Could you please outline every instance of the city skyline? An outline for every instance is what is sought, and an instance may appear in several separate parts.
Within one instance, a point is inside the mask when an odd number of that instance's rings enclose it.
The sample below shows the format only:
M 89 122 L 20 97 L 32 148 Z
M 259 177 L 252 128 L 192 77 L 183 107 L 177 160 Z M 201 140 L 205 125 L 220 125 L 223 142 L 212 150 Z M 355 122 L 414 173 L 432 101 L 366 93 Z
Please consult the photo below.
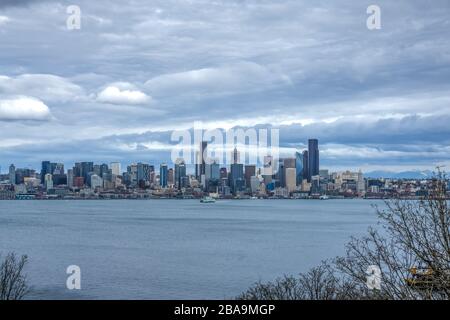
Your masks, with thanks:
M 299 198 L 358 197 L 381 198 L 395 196 L 420 197 L 428 192 L 428 187 L 435 177 L 421 177 L 417 179 L 401 180 L 392 186 L 392 181 L 364 175 L 361 171 L 355 172 L 350 171 L 334 172 L 320 166 L 320 151 L 318 139 L 311 138 L 307 141 L 308 148 L 290 157 L 283 157 L 267 154 L 263 159 L 263 163 L 250 163 L 250 157 L 235 146 L 229 158 L 224 157 L 225 162 L 214 156 L 214 144 L 210 144 L 206 141 L 200 141 L 195 156 L 196 162 L 189 167 L 194 167 L 192 172 L 188 171 L 189 163 L 181 157 L 177 158 L 171 166 L 166 163 L 160 163 L 159 168 L 153 164 L 143 162 L 133 163 L 122 169 L 119 162 L 97 164 L 92 161 L 84 162 L 77 162 L 70 168 L 63 163 L 42 161 L 40 171 L 15 167 L 14 163 L 9 166 L 8 174 L 0 176 L 0 199 L 71 199 L 121 197 L 129 198 L 138 197 L 171 197 L 189 199 L 205 195 L 211 195 L 216 198 L 240 198 L 244 197 L 281 198 Z
M 66 30 L 68 1 L 7 1 L 0 4 L 0 40 L 3 46 L 0 52 L 0 164 L 4 170 L 13 161 L 20 167 L 37 166 L 43 158 L 68 163 L 74 159 L 130 163 L 144 160 L 168 162 L 171 147 L 170 134 L 177 128 L 192 128 L 194 121 L 202 121 L 207 128 L 257 127 L 280 128 L 280 145 L 289 155 L 305 147 L 303 143 L 309 137 L 317 137 L 321 142 L 321 163 L 333 170 L 351 169 L 395 171 L 433 170 L 436 165 L 450 164 L 449 87 L 446 80 L 450 77 L 447 40 L 450 36 L 447 19 L 448 1 L 438 0 L 430 8 L 419 1 L 378 1 L 382 12 L 381 30 L 369 30 L 366 25 L 368 2 L 353 4 L 349 2 L 325 3 L 286 0 L 282 3 L 250 1 L 191 1 L 137 1 L 114 4 L 103 1 L 76 1 L 81 10 L 81 27 L 77 30 Z

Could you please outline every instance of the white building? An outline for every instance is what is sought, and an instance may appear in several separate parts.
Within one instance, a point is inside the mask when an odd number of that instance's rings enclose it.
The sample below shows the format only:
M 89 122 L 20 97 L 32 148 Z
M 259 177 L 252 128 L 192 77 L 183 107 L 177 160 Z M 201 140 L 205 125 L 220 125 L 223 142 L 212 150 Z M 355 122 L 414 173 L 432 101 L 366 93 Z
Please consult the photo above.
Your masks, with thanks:
M 53 184 L 52 175 L 50 174 L 46 174 L 44 180 L 44 184 L 47 191 L 51 189 L 53 189 Z
M 91 177 L 91 188 L 94 189 L 103 187 L 103 179 L 99 176 L 95 174 L 94 173 Z
M 110 168 L 112 172 L 112 174 L 117 176 L 121 175 L 121 164 L 118 162 L 113 162 L 110 164 Z
M 285 179 L 286 183 L 286 187 L 289 193 L 290 193 L 296 190 L 296 168 L 287 168 L 285 169 L 286 175 Z
M 256 192 L 260 191 L 260 187 L 261 183 L 259 178 L 255 176 L 251 176 L 250 181 L 251 192 L 254 193 L 258 193 Z

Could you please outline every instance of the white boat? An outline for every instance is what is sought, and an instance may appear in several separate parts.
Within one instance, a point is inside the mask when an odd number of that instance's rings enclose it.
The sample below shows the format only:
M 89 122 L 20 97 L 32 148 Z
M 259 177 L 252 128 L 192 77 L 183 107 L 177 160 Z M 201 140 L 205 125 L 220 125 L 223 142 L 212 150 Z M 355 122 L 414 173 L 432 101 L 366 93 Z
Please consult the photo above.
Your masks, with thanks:
M 204 197 L 199 201 L 202 203 L 214 203 L 217 201 L 213 198 L 208 196 Z
M 318 198 L 321 200 L 327 200 L 330 198 L 326 195 L 322 195 Z

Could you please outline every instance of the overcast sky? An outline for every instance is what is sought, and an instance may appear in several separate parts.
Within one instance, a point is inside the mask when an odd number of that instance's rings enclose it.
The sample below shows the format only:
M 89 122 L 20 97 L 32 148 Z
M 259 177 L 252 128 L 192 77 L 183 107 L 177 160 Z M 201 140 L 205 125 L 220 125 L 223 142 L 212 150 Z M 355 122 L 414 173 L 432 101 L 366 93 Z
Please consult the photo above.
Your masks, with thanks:
M 287 0 L 210 0 L 34 1 L 0 0 L 0 164 L 4 173 L 11 162 L 20 167 L 38 167 L 41 160 L 49 160 L 71 164 L 75 161 L 120 162 L 125 164 L 137 161 L 158 163 L 170 159 L 170 133 L 175 129 L 192 127 L 197 120 L 212 128 L 267 126 L 280 128 L 280 144 L 289 152 L 303 149 L 308 138 L 319 138 L 322 167 L 333 169 L 393 170 L 432 169 L 438 164 L 450 164 L 450 0 L 349 1 Z M 381 7 L 381 30 L 368 30 L 366 9 L 372 3 Z M 74 4 L 81 8 L 81 30 L 67 30 L 67 6 Z

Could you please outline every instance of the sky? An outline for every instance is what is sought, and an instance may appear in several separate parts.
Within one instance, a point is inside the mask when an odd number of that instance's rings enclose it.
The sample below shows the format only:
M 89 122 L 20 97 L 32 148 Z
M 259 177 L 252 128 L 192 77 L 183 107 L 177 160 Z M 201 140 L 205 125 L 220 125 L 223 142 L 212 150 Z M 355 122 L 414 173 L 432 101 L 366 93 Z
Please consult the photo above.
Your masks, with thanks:
M 197 120 L 207 128 L 276 128 L 280 130 L 280 145 L 287 156 L 303 150 L 309 138 L 319 138 L 321 167 L 332 170 L 397 171 L 432 169 L 438 165 L 450 165 L 450 2 L 446 0 L 351 1 L 289 0 L 138 0 L 104 1 L 0 0 L 0 165 L 5 173 L 8 166 L 39 168 L 42 159 L 70 164 L 76 161 L 120 162 L 124 165 L 134 162 L 170 162 L 171 135 L 174 130 L 191 128 Z M 381 10 L 381 30 L 369 30 L 366 25 L 368 5 L 377 4 Z M 77 5 L 81 10 L 81 29 L 67 29 L 68 5 Z

